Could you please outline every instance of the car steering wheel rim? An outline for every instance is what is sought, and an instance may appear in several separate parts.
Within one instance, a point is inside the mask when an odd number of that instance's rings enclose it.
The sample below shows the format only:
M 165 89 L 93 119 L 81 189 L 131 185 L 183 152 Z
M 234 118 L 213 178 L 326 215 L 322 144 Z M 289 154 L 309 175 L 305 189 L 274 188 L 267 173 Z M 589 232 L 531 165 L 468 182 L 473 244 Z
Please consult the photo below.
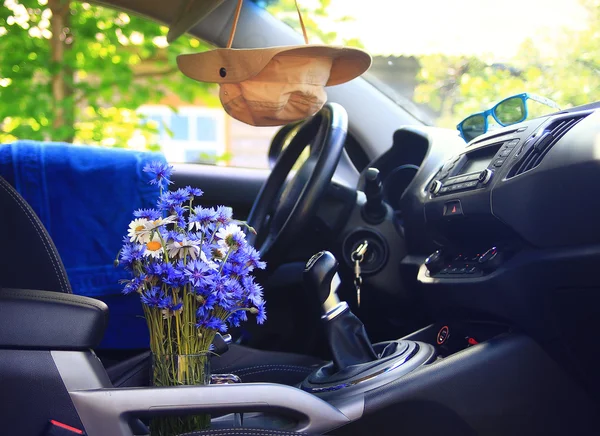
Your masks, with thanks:
M 348 120 L 346 111 L 341 105 L 334 103 L 327 103 L 319 112 L 309 119 L 289 130 L 288 135 L 276 135 L 274 141 L 289 142 L 279 156 L 268 178 L 262 187 L 254 203 L 247 222 L 256 229 L 257 234 L 248 234 L 248 241 L 260 251 L 264 259 L 268 261 L 281 257 L 281 250 L 289 245 L 315 213 L 335 172 L 341 156 L 347 133 Z M 301 154 L 309 144 L 312 152 L 296 172 L 293 178 L 281 189 Z

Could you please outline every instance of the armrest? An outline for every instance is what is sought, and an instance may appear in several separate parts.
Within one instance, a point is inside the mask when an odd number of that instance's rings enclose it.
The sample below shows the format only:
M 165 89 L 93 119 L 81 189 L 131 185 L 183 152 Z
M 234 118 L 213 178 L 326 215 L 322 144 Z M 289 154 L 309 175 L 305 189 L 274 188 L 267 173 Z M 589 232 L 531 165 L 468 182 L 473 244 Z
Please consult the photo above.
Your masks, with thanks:
M 66 349 L 71 350 L 77 350 L 93 348 L 99 344 L 104 334 L 108 320 L 108 308 L 104 303 L 87 297 L 57 292 L 17 289 L 0 289 L 0 347 L 27 348 L 54 350 Z
M 185 414 L 203 412 L 270 412 L 296 418 L 297 423 L 294 431 L 320 434 L 337 428 L 350 422 L 349 418 L 336 408 L 317 397 L 295 388 L 283 385 L 263 383 L 252 383 L 235 385 L 184 386 L 172 387 L 116 389 L 104 389 L 70 392 L 71 398 L 89 436 L 109 435 L 114 436 L 132 436 L 132 431 L 128 424 L 131 418 L 173 414 Z

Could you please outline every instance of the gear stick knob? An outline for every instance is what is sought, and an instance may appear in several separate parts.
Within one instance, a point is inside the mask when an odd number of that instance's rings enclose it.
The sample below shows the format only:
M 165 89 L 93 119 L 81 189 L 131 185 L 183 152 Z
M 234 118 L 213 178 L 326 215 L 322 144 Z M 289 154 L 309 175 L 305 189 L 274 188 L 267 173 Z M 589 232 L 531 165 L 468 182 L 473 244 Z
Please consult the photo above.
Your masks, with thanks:
M 324 312 L 327 313 L 340 303 L 339 299 L 336 292 L 340 284 L 339 274 L 337 274 L 338 266 L 338 262 L 331 252 L 325 251 L 321 251 L 310 258 L 306 265 L 303 275 L 304 284 L 310 289 L 316 289 L 319 300 L 319 304 L 323 307 Z
M 338 262 L 330 252 L 324 251 L 313 256 L 306 265 L 303 276 L 305 286 L 317 289 L 319 300 L 324 312 L 323 319 L 335 370 L 339 371 L 349 366 L 376 360 L 377 356 L 372 347 L 362 323 L 350 310 L 348 304 L 340 301 L 337 295 L 337 290 L 341 282 L 337 273 Z

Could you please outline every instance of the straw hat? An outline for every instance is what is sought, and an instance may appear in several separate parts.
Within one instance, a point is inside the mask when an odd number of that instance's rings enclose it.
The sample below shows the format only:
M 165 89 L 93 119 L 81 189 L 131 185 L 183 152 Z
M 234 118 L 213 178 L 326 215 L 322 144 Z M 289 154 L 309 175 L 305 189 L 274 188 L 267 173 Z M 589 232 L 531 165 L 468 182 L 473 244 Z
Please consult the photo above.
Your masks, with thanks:
M 359 76 L 371 66 L 371 56 L 360 49 L 322 45 L 309 45 L 299 8 L 298 12 L 306 44 L 302 45 L 252 49 L 230 49 L 233 39 L 243 0 L 238 0 L 238 6 L 227 48 L 192 54 L 181 55 L 177 57 L 178 68 L 187 76 L 198 81 L 216 83 L 220 84 L 220 98 L 224 108 L 231 116 L 250 125 L 261 126 L 283 125 L 309 117 L 321 109 L 327 98 L 324 87 L 345 83 Z

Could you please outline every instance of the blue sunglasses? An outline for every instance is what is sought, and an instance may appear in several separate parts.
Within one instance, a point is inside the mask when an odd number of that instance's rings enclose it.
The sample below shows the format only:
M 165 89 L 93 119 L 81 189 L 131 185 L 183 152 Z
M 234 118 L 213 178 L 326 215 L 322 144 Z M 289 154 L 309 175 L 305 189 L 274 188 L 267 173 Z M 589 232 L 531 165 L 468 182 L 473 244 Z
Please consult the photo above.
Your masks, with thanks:
M 504 99 L 490 109 L 471 115 L 460 122 L 457 126 L 461 136 L 467 142 L 487 132 L 488 130 L 488 117 L 491 115 L 498 124 L 502 126 L 506 126 L 524 121 L 529 115 L 527 104 L 527 100 L 532 100 L 553 108 L 559 110 L 561 109 L 554 101 L 534 94 L 526 93 L 521 93 Z

